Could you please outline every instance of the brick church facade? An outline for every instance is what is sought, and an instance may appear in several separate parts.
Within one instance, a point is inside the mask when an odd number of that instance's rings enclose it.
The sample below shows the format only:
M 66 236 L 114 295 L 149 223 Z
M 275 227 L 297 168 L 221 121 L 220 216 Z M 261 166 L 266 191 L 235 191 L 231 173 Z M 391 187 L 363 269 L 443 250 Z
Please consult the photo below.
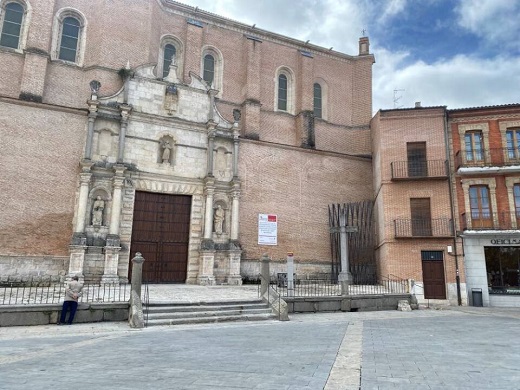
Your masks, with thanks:
M 216 283 L 241 284 L 243 277 L 256 277 L 259 257 L 266 251 L 280 270 L 287 251 L 295 252 L 297 274 L 330 273 L 330 249 L 327 205 L 373 199 L 370 123 L 372 112 L 372 64 L 368 38 L 361 37 L 357 55 L 343 54 L 237 22 L 168 0 L 150 0 L 141 2 L 57 0 L 42 2 L 27 0 L 1 0 L 0 5 L 0 186 L 0 276 L 82 276 L 86 281 L 111 283 L 128 280 L 134 252 L 144 253 L 149 280 L 157 282 Z M 277 245 L 260 245 L 258 227 L 260 215 L 277 216 Z

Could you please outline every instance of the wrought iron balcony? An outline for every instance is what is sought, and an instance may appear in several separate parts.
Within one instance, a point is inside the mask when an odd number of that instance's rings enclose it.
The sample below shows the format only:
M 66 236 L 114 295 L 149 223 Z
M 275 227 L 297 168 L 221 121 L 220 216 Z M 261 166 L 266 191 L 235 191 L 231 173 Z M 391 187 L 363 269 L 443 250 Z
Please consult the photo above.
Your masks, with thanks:
M 502 212 L 494 213 L 483 211 L 478 212 L 462 213 L 461 215 L 461 226 L 462 230 L 517 230 L 520 225 L 520 212 L 517 213 L 513 212 Z
M 395 238 L 418 238 L 431 237 L 435 238 L 452 237 L 453 235 L 452 220 L 448 218 L 439 218 L 437 219 L 398 219 L 394 220 Z
M 430 160 L 426 161 L 395 161 L 391 163 L 392 180 L 413 180 L 436 179 L 446 179 L 448 176 L 447 161 L 443 160 Z
M 458 151 L 455 156 L 455 165 L 456 169 L 463 167 L 483 167 L 494 166 L 498 167 L 505 166 L 513 166 L 517 165 L 520 166 L 520 148 L 510 147 L 512 148 L 493 148 L 486 150 L 471 150 L 473 151 L 464 150 Z

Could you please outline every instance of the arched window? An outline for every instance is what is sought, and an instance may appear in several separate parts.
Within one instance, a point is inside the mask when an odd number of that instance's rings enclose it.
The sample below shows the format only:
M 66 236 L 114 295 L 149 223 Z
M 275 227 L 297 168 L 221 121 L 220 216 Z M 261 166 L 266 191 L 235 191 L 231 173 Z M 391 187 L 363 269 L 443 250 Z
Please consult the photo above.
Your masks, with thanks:
M 322 89 L 320 84 L 318 83 L 314 83 L 314 103 L 313 107 L 314 116 L 317 118 L 322 118 Z
M 287 76 L 284 74 L 280 74 L 278 78 L 278 110 L 287 111 L 288 111 L 288 83 Z
M 207 54 L 204 56 L 203 65 L 203 78 L 209 85 L 213 85 L 214 80 L 215 76 L 215 59 L 212 54 Z
M 163 64 L 163 78 L 167 77 L 169 73 L 170 67 L 171 64 L 176 62 L 176 49 L 174 45 L 170 44 L 166 44 L 164 47 L 164 52 L 163 57 L 164 55 Z
M 294 78 L 294 74 L 290 68 L 283 66 L 277 69 L 276 74 L 274 81 L 275 82 L 274 99 L 274 109 L 278 111 L 286 112 L 294 115 L 295 99 Z
M 87 28 L 87 21 L 85 15 L 80 11 L 71 7 L 66 7 L 57 11 L 54 18 L 53 28 L 51 58 L 53 60 L 60 60 L 80 66 L 82 66 L 85 53 Z
M 16 2 L 11 2 L 6 4 L 4 10 L 4 14 L 0 39 L 0 46 L 2 46 L 17 49 L 20 47 L 20 41 L 25 10 L 22 5 Z
M 78 50 L 78 46 L 80 35 L 80 30 L 81 26 L 79 20 L 74 17 L 67 17 L 62 21 L 61 31 L 61 35 L 58 58 L 67 61 L 72 62 L 76 62 Z

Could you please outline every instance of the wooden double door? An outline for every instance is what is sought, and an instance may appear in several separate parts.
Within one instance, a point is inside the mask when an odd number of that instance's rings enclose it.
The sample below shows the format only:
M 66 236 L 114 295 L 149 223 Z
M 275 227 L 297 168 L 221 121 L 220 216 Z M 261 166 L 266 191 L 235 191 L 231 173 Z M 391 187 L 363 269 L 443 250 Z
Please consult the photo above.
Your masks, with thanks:
M 191 206 L 191 196 L 162 194 L 143 192 L 136 192 L 135 198 L 131 247 L 131 257 L 135 256 L 135 252 L 140 252 L 145 260 L 143 264 L 143 282 L 154 283 L 184 283 L 187 275 L 188 250 Z M 131 263 L 130 265 L 129 277 L 131 277 Z

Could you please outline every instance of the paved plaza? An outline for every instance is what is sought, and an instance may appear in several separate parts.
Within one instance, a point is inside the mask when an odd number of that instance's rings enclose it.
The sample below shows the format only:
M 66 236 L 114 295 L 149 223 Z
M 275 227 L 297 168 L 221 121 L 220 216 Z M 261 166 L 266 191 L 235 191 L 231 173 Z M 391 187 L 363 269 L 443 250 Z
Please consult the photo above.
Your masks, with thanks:
M 444 389 L 520 389 L 520 313 L 513 309 L 466 308 L 425 309 L 412 312 L 387 311 L 383 312 L 294 314 L 289 322 L 268 321 L 146 328 L 142 330 L 130 330 L 126 323 L 77 324 L 70 326 L 45 326 L 0 328 L 0 389 L 175 389 Z

